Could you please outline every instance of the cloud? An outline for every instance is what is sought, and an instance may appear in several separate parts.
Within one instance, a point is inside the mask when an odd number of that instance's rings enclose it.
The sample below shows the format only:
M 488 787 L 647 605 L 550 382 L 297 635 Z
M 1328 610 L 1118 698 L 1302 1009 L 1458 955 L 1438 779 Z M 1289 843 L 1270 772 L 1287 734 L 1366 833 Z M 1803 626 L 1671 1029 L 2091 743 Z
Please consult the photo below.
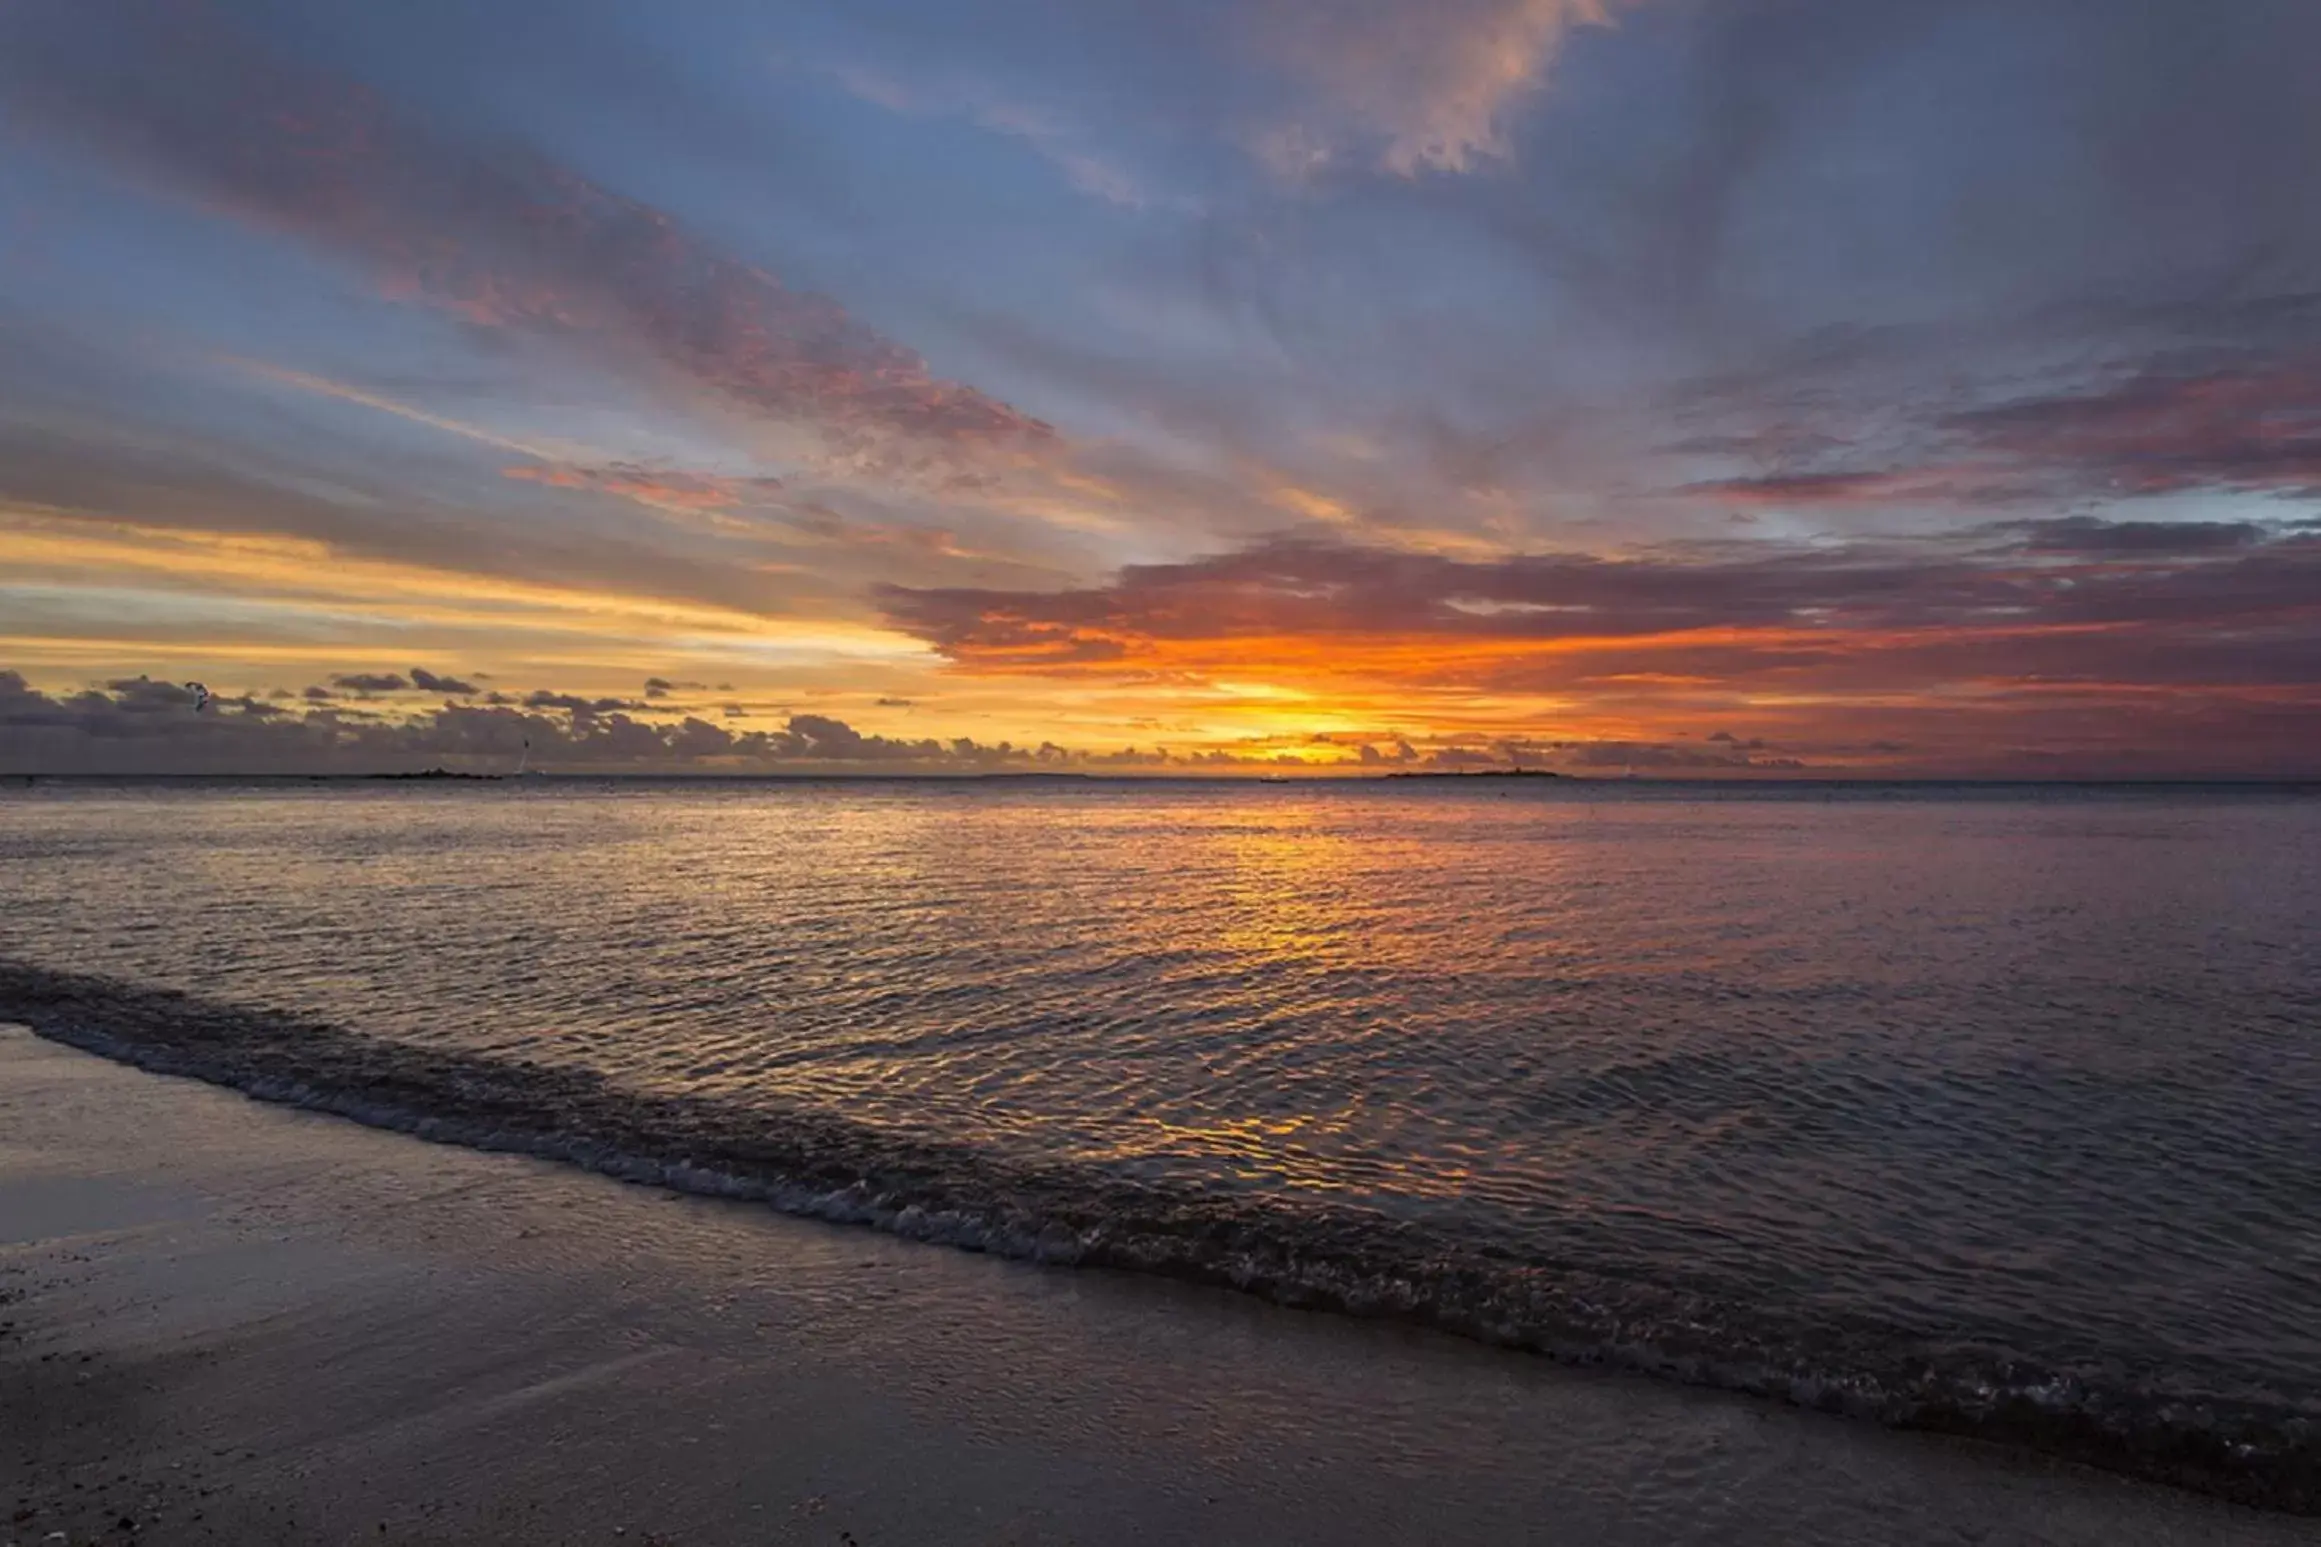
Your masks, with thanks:
M 0 774 L 182 773 L 347 774 L 406 771 L 438 766 L 473 772 L 507 772 L 527 754 L 531 766 L 576 773 L 749 774 L 807 773 L 947 775 L 1016 772 L 1215 772 L 1493 766 L 1515 752 L 1535 767 L 1546 745 L 1508 742 L 1490 749 L 1443 743 L 1422 751 L 1403 738 L 1332 735 L 1298 738 L 1333 755 L 1317 759 L 1264 739 L 1191 752 L 1129 746 L 1098 750 L 953 737 L 892 737 L 865 732 L 831 715 L 792 713 L 778 730 L 735 731 L 692 715 L 671 722 L 638 719 L 612 701 L 541 688 L 514 702 L 444 703 L 422 711 L 354 714 L 326 705 L 298 713 L 249 695 L 219 699 L 198 715 L 183 689 L 145 679 L 122 679 L 78 693 L 52 694 L 32 688 L 17 671 L 0 671 Z
M 2123 382 L 2086 393 L 2025 397 L 1952 415 L 1945 423 L 1970 443 L 2030 467 L 2063 471 L 2090 491 L 2126 496 L 2160 495 L 2199 489 L 2291 491 L 2321 496 L 2321 352 L 2292 358 L 2248 357 L 2221 364 L 2156 365 Z
M 2008 482 L 1997 469 L 1961 466 L 1859 471 L 1816 471 L 1701 481 L 1684 486 L 1679 493 L 1737 506 L 1794 510 L 1821 507 L 1955 506 L 2000 504 L 2032 494 L 2036 486 Z
M 860 732 L 842 720 L 813 714 L 793 715 L 782 730 L 735 732 L 690 715 L 672 725 L 639 721 L 623 710 L 639 706 L 543 690 L 527 695 L 524 706 L 449 704 L 406 718 L 353 718 L 328 707 L 297 715 L 248 697 L 218 701 L 197 715 L 190 694 L 172 684 L 130 678 L 62 697 L 36 690 L 16 671 L 0 669 L 0 773 L 375 773 L 439 766 L 503 773 L 528 752 L 531 765 L 558 771 L 664 773 L 895 772 L 954 774 L 1041 768 L 1157 767 L 1168 761 L 1160 751 L 1083 754 L 1048 745 L 1028 748 L 960 739 L 899 739 Z
M 1296 176 L 1354 154 L 1404 177 L 1427 172 L 1466 172 L 1510 154 L 1512 118 L 1541 85 L 1566 37 L 1575 27 L 1612 21 L 1612 0 L 1349 0 L 1328 6 L 1272 0 L 1248 7 L 1244 23 L 1258 56 L 1271 62 L 1296 88 L 1298 106 L 1255 136 L 1253 149 L 1276 171 Z
M 1730 771 L 1740 769 L 1794 771 L 1808 766 L 1798 758 L 1753 756 L 1763 744 L 1747 746 L 1689 747 L 1673 744 L 1613 740 L 1556 746 L 1568 766 L 1584 769 L 1642 769 L 1688 772 Z
M 2017 381 L 1974 408 L 1927 408 L 1891 386 L 1884 389 L 1882 433 L 1872 441 L 1784 424 L 1774 431 L 1699 435 L 1666 448 L 1679 453 L 1764 457 L 1773 470 L 1685 484 L 1679 494 L 1745 508 L 1960 508 L 2117 502 L 2194 492 L 2257 493 L 2321 499 L 2321 349 L 2291 327 L 2275 340 L 2214 345 L 2182 338 L 2129 359 L 2026 389 Z M 2170 325 L 2220 332 L 2248 309 L 2228 307 L 2205 319 L 2193 309 L 2175 308 Z M 1848 403 L 1871 395 L 1861 384 L 1840 395 L 1817 409 L 1833 427 L 1843 425 Z
M 0 77 L 25 119 L 93 145 L 143 176 L 246 221 L 287 233 L 366 267 L 391 296 L 444 310 L 479 328 L 520 331 L 594 349 L 611 360 L 648 360 L 747 411 L 817 428 L 838 454 L 890 469 L 941 467 L 985 449 L 1030 447 L 1053 439 L 1050 427 L 971 387 L 933 376 L 921 356 L 863 324 L 832 299 L 792 289 L 769 272 L 698 237 L 661 209 L 611 191 L 528 149 L 459 143 L 436 121 L 403 110 L 360 84 L 302 66 L 212 11 L 149 0 L 89 0 L 88 4 L 20 8 L 0 30 Z
M 2151 622 L 2189 608 L 2220 621 L 2316 602 L 2297 590 L 2321 572 L 2321 543 L 2286 537 L 2257 545 L 2223 568 L 2207 560 L 2242 549 L 2187 523 L 2154 527 L 2086 519 L 1985 529 L 1981 547 L 1972 539 L 1810 546 L 1773 543 L 1673 546 L 1617 559 L 1567 551 L 1475 561 L 1309 540 L 1279 540 L 1185 564 L 1128 566 L 1109 587 L 1043 593 L 885 587 L 877 594 L 890 622 L 974 670 L 1066 673 L 1134 671 L 1167 656 L 1172 643 L 1425 638 L 1519 642 L 1606 641 L 1740 629 L 1808 631 L 1839 648 L 1848 635 L 1883 631 Z M 2183 562 L 2127 569 L 2026 563 L 2032 556 L 2061 558 L 2093 546 Z
M 1394 706 L 1425 724 L 1525 714 L 1531 725 L 1605 726 L 1588 740 L 1663 746 L 1704 713 L 1751 714 L 1801 758 L 1876 741 L 1912 744 L 1927 759 L 1990 767 L 2006 745 L 2095 748 L 2193 767 L 2252 770 L 2321 767 L 2321 538 L 2283 526 L 2255 533 L 2192 523 L 2125 523 L 2077 517 L 1986 526 L 1944 537 L 1805 544 L 1772 541 L 1670 544 L 1613 558 L 1558 552 L 1473 561 L 1309 541 L 1278 541 L 1189 563 L 1126 567 L 1110 585 L 1050 593 L 887 588 L 879 596 L 890 622 L 942 652 L 962 675 L 1060 677 L 1119 683 L 1193 702 Z M 1669 727 L 1658 737 L 1611 729 Z
M 744 559 L 732 533 L 709 530 L 716 522 L 592 522 L 576 511 L 545 522 L 537 512 L 495 510 L 492 501 L 430 487 L 420 458 L 376 466 L 342 460 L 347 447 L 317 443 L 292 456 L 140 422 L 124 407 L 110 433 L 83 436 L 81 421 L 54 432 L 4 422 L 33 396 L 6 378 L 11 356 L 0 328 L 0 545 L 19 549 L 0 557 L 0 569 L 14 569 L 28 531 L 42 548 L 81 548 L 84 569 L 155 574 L 195 560 L 205 589 L 223 595 L 292 588 L 354 612 L 390 609 L 422 592 L 431 600 L 499 591 L 520 611 L 536 604 L 577 613 L 657 606 L 682 599 L 741 621 L 790 610 L 816 582 L 751 562 L 763 554 L 757 543 Z M 224 409 L 271 417 L 271 407 L 243 400 Z M 135 376 L 110 381 L 118 395 L 134 393 Z
M 1993 530 L 2020 534 L 2027 553 L 2083 557 L 2162 558 L 2227 554 L 2264 545 L 2274 535 L 2268 527 L 2249 521 L 2179 521 L 2117 522 L 2086 515 L 2002 524 Z
M 1086 127 L 1064 122 L 1052 112 L 957 83 L 911 85 L 861 65 L 828 66 L 827 73 L 853 96 L 900 114 L 963 117 L 981 129 L 1019 141 L 1057 169 L 1075 190 L 1123 208 L 1142 209 L 1159 202 L 1130 171 L 1092 151 Z
M 366 695 L 402 692 L 412 687 L 413 683 L 399 674 L 387 673 L 357 673 L 335 675 L 330 678 L 331 684 L 339 689 Z
M 413 667 L 410 672 L 411 684 L 419 690 L 456 696 L 472 696 L 479 690 L 472 684 L 458 678 L 439 676 L 423 668 Z
M 521 702 L 525 708 L 540 710 L 560 710 L 577 717 L 585 718 L 647 708 L 645 702 L 614 697 L 589 698 L 546 690 L 539 690 L 526 695 Z
M 601 466 L 583 466 L 562 464 L 516 465 L 501 469 L 504 477 L 554 487 L 608 495 L 676 513 L 717 513 L 731 510 L 780 491 L 784 484 L 780 478 L 728 476 L 650 468 L 634 463 L 614 463 Z
M 190 685 L 156 681 L 141 676 L 134 679 L 115 679 L 105 684 L 106 691 L 112 695 L 115 707 L 123 714 L 143 716 L 192 710 L 200 700 Z

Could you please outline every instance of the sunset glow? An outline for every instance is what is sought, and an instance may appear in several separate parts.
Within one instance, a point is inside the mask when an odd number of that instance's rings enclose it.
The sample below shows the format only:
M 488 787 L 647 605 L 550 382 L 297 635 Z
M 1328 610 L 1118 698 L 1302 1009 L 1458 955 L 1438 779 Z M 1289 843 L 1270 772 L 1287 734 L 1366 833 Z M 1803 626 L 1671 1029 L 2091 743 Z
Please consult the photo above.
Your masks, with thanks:
M 29 0 L 0 18 L 0 772 L 315 771 L 500 764 L 528 741 L 572 771 L 1345 772 L 1515 766 L 1693 776 L 2272 777 L 2321 775 L 2321 222 L 2306 185 L 2321 113 L 2280 30 L 2217 39 L 2189 66 L 2163 9 L 2044 6 L 1994 46 L 1984 5 L 1918 8 L 1559 0 L 1081 8 L 572 5 L 545 29 L 506 7 Z

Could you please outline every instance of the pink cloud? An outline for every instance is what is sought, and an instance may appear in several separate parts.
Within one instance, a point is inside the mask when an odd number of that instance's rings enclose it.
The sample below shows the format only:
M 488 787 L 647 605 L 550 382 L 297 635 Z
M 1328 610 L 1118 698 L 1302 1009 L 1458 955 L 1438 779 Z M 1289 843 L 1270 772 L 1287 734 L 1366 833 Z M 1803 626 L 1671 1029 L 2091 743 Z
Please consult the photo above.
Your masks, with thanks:
M 366 267 L 389 296 L 445 310 L 478 327 L 526 331 L 596 348 L 613 360 L 649 361 L 752 413 L 813 427 L 847 457 L 900 469 L 947 464 L 987 449 L 1036 447 L 1054 440 L 1050 426 L 972 387 L 935 376 L 919 354 L 861 322 L 830 298 L 791 288 L 771 272 L 698 237 L 668 212 L 608 189 L 527 149 L 462 144 L 360 86 L 295 66 L 214 13 L 144 0 L 92 0 L 21 61 L 13 92 L 30 120 L 94 143 L 137 173 L 239 219 L 279 230 Z

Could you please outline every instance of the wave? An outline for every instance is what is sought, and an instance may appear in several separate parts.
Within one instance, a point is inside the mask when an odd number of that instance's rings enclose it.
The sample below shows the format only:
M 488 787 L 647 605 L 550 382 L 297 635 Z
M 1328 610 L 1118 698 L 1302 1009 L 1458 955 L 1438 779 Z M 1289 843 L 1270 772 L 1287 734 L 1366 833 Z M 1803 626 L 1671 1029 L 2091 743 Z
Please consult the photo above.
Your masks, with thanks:
M 1807 1314 L 1515 1253 L 1372 1211 L 1327 1203 L 1179 1190 L 1086 1168 L 1014 1160 L 961 1144 L 894 1134 L 826 1113 L 627 1088 L 588 1070 L 385 1041 L 327 1022 L 150 987 L 0 961 L 0 1017 L 91 1053 L 439 1142 L 553 1159 L 632 1182 L 763 1203 L 789 1213 L 1043 1263 L 1133 1270 L 1253 1293 L 1286 1305 L 1406 1322 L 1575 1364 L 1615 1366 L 1882 1423 L 2004 1442 L 2269 1508 L 2321 1515 L 2321 1407 L 2310 1400 L 2209 1393 L 2155 1376 L 2057 1367 L 1990 1344 L 1948 1342 L 1860 1315 Z

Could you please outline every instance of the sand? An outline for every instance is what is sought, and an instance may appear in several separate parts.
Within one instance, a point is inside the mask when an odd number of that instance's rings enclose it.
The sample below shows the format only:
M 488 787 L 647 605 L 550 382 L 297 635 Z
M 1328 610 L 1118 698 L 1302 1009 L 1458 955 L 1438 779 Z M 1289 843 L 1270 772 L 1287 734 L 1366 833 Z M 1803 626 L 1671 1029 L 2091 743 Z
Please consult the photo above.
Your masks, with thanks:
M 2313 1541 L 2317 1526 L 2015 1454 L 1483 1349 L 1454 1340 L 1125 1276 L 1030 1267 L 615 1182 L 525 1159 L 441 1147 L 128 1069 L 0 1027 L 0 1544 L 138 1540 L 151 1543 L 977 1544 L 1574 1542 L 2281 1543 Z

